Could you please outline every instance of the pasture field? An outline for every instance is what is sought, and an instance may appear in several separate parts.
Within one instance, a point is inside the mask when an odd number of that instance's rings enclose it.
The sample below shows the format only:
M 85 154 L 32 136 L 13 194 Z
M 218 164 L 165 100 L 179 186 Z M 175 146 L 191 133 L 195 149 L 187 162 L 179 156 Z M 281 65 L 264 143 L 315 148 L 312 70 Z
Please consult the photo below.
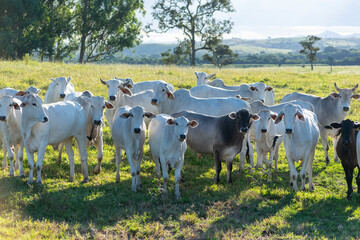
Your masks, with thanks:
M 76 150 L 76 177 L 73 183 L 69 182 L 69 166 L 65 153 L 61 163 L 57 163 L 57 151 L 47 147 L 42 173 L 43 186 L 27 185 L 27 179 L 20 179 L 16 170 L 15 177 L 9 177 L 8 169 L 0 170 L 0 239 L 7 239 L 174 239 L 272 239 L 336 238 L 341 239 L 360 238 L 360 199 L 354 179 L 354 191 L 352 201 L 346 201 L 347 186 L 341 164 L 333 162 L 333 151 L 331 146 L 330 155 L 330 166 L 325 166 L 324 154 L 320 141 L 317 147 L 314 163 L 314 192 L 294 192 L 289 187 L 289 171 L 283 147 L 281 147 L 279 169 L 269 183 L 262 169 L 251 169 L 247 163 L 244 171 L 238 172 L 239 157 L 235 158 L 233 174 L 233 185 L 226 184 L 226 167 L 224 162 L 220 184 L 214 184 L 215 173 L 213 157 L 208 155 L 199 160 L 191 150 L 187 150 L 183 170 L 186 181 L 180 188 L 182 199 L 174 200 L 174 172 L 170 174 L 168 199 L 163 200 L 160 192 L 150 151 L 147 142 L 141 169 L 143 188 L 135 193 L 131 191 L 131 182 L 130 167 L 125 158 L 121 165 L 121 183 L 115 183 L 116 166 L 113 161 L 114 149 L 109 128 L 105 126 L 104 131 L 104 157 L 101 174 L 97 175 L 92 173 L 97 161 L 95 148 L 89 147 L 89 166 L 90 182 L 86 184 L 81 183 L 82 178 L 80 161 Z M 333 72 L 329 74 L 329 67 L 318 67 L 312 72 L 307 68 L 258 68 L 242 69 L 228 68 L 220 70 L 211 68 L 185 68 L 160 66 L 108 65 L 86 65 L 55 63 L 21 62 L 8 62 L 0 61 L 0 88 L 9 86 L 18 89 L 26 89 L 30 84 L 42 89 L 40 94 L 43 98 L 52 77 L 69 76 L 77 91 L 89 90 L 98 95 L 107 96 L 107 88 L 98 81 L 100 77 L 106 80 L 116 77 L 132 77 L 134 82 L 149 80 L 162 79 L 171 83 L 177 88 L 189 88 L 196 85 L 195 71 L 204 71 L 208 73 L 215 73 L 228 84 L 248 83 L 262 81 L 274 88 L 277 102 L 286 94 L 296 91 L 325 96 L 334 91 L 334 81 L 341 88 L 354 86 L 360 82 L 360 67 L 334 67 Z M 354 120 L 360 120 L 358 101 L 353 100 L 349 117 Z M 24 163 L 26 176 L 28 176 L 26 156 Z

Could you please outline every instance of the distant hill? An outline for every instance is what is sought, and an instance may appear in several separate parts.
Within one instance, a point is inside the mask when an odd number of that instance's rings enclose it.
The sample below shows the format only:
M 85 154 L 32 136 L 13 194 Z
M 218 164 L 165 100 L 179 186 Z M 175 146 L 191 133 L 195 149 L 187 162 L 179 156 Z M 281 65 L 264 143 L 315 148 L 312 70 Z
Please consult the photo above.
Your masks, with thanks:
M 295 37 L 291 38 L 273 38 L 257 40 L 246 40 L 237 38 L 227 39 L 222 42 L 228 45 L 236 52 L 241 55 L 261 53 L 282 53 L 297 52 L 301 49 L 301 45 L 298 43 L 305 37 Z M 321 50 L 329 46 L 347 50 L 352 49 L 360 49 L 360 34 L 346 35 L 348 36 L 341 35 L 335 32 L 327 31 L 317 35 L 323 39 L 317 43 Z M 151 44 L 142 44 L 132 49 L 124 51 L 121 55 L 136 57 L 136 56 L 149 57 L 159 57 L 161 53 L 169 49 L 173 49 L 177 44 L 159 44 L 153 43 Z

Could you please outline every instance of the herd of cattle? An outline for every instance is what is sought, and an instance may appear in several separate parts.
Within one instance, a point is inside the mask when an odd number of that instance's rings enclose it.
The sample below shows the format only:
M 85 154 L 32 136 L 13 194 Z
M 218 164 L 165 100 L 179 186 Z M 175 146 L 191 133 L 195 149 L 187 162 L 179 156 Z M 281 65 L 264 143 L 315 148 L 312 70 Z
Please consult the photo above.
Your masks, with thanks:
M 297 191 L 298 174 L 295 167 L 295 161 L 303 161 L 300 173 L 301 183 L 301 190 L 305 190 L 305 180 L 307 172 L 309 181 L 309 190 L 313 190 L 312 169 L 316 145 L 320 134 L 325 154 L 325 162 L 329 164 L 328 149 L 328 136 L 334 137 L 335 160 L 340 157 L 345 173 L 348 186 L 347 198 L 351 199 L 353 171 L 355 167 L 360 168 L 360 143 L 356 129 L 360 128 L 360 123 L 344 120 L 350 109 L 351 98 L 360 99 L 360 94 L 355 94 L 358 85 L 351 89 L 341 89 L 335 84 L 336 92 L 332 92 L 326 97 L 322 97 L 294 92 L 283 97 L 280 104 L 275 105 L 274 88 L 261 82 L 236 86 L 227 86 L 222 79 L 209 80 L 216 74 L 208 75 L 204 72 L 196 73 L 197 85 L 189 90 L 183 89 L 175 90 L 171 84 L 161 80 L 133 83 L 131 78 L 120 79 L 116 78 L 106 81 L 100 80 L 108 89 L 108 100 L 100 96 L 94 96 L 90 91 L 76 92 L 69 78 L 60 77 L 52 80 L 46 93 L 44 103 L 38 95 L 40 90 L 32 86 L 25 91 L 19 91 L 8 87 L 0 90 L 0 134 L 4 153 L 3 168 L 7 167 L 7 154 L 10 162 L 10 176 L 14 176 L 14 169 L 19 168 L 19 177 L 25 177 L 23 165 L 23 150 L 24 146 L 27 155 L 29 171 L 28 183 L 33 183 L 34 153 L 39 153 L 36 163 L 37 183 L 41 185 L 41 171 L 46 148 L 49 144 L 59 151 L 59 161 L 64 146 L 69 159 L 70 169 L 70 181 L 74 180 L 74 154 L 71 141 L 75 138 L 79 149 L 84 182 L 88 182 L 87 145 L 96 145 L 98 163 L 93 172 L 100 173 L 103 156 L 103 138 L 104 112 L 110 127 L 116 152 L 116 181 L 120 181 L 119 164 L 122 159 L 122 150 L 125 151 L 130 167 L 132 179 L 132 190 L 136 191 L 141 186 L 140 169 L 147 127 L 150 147 L 160 185 L 161 170 L 164 183 L 164 193 L 166 195 L 169 167 L 175 169 L 175 197 L 180 198 L 179 184 L 185 151 L 188 147 L 200 155 L 209 153 L 214 155 L 216 174 L 216 183 L 220 181 L 221 159 L 227 162 L 227 182 L 231 183 L 232 162 L 236 155 L 240 153 L 240 168 L 244 167 L 246 155 L 254 168 L 253 149 L 251 142 L 255 143 L 257 154 L 257 167 L 263 167 L 264 162 L 270 177 L 274 159 L 276 172 L 279 147 L 284 143 L 290 174 L 290 186 Z M 355 179 L 360 193 L 360 173 Z M 14 151 L 17 160 L 14 165 Z

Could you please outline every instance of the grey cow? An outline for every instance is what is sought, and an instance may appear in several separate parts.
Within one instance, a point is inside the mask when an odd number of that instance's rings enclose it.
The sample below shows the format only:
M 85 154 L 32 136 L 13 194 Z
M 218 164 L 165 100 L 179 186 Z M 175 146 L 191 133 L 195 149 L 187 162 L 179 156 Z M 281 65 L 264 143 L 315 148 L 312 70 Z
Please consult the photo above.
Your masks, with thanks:
M 232 183 L 231 175 L 232 169 L 232 163 L 235 156 L 241 151 L 245 134 L 249 129 L 252 120 L 257 120 L 259 117 L 250 113 L 247 109 L 242 109 L 237 112 L 234 112 L 218 117 L 195 113 L 190 111 L 184 111 L 172 114 L 172 116 L 177 117 L 183 116 L 189 119 L 196 120 L 199 124 L 197 128 L 190 128 L 188 134 L 186 141 L 189 148 L 200 154 L 214 153 L 216 176 L 216 184 L 220 181 L 219 176 L 221 169 L 221 160 L 225 160 L 227 165 L 227 182 Z
M 328 136 L 334 137 L 337 132 L 333 130 L 324 128 L 334 122 L 341 122 L 346 116 L 350 109 L 350 103 L 352 98 L 356 99 L 360 99 L 360 94 L 353 94 L 358 87 L 358 83 L 353 89 L 345 88 L 341 89 L 334 83 L 335 88 L 339 93 L 334 92 L 330 94 L 326 97 L 320 97 L 312 95 L 301 93 L 294 92 L 283 97 L 282 102 L 288 102 L 294 100 L 301 100 L 312 103 L 315 108 L 315 113 L 317 116 L 321 139 L 323 147 L 325 151 L 325 160 L 327 165 L 329 162 L 328 152 L 329 148 L 328 143 Z M 337 140 L 338 139 L 334 138 L 333 144 L 335 149 L 336 147 Z M 338 157 L 334 150 L 334 160 L 337 161 Z

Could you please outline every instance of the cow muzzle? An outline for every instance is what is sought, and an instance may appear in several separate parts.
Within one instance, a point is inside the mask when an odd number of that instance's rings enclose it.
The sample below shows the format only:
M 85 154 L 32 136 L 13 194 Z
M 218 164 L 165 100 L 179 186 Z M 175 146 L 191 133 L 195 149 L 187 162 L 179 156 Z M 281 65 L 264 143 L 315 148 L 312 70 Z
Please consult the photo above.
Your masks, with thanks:
M 186 138 L 186 135 L 182 134 L 181 134 L 179 138 L 179 139 L 182 143 Z
M 261 129 L 262 134 L 263 133 L 266 133 L 267 131 L 267 129 Z
M 101 125 L 101 120 L 94 120 L 94 124 L 97 125 Z
M 286 129 L 286 133 L 288 134 L 292 134 L 293 130 L 291 129 Z
M 110 96 L 109 99 L 111 101 L 115 101 L 116 100 L 116 96 Z
M 66 95 L 64 94 L 60 94 L 60 98 L 62 99 L 65 98 Z
M 140 128 L 134 128 L 134 133 L 138 134 L 142 131 L 141 130 Z
M 349 146 L 351 142 L 349 141 L 351 140 L 346 140 L 344 138 L 342 142 L 344 146 Z
M 0 116 L 0 121 L 5 121 L 6 120 L 6 116 Z
M 44 117 L 42 122 L 44 123 L 48 122 L 48 117 Z
M 157 105 L 157 99 L 151 99 L 151 104 L 153 105 Z
M 343 111 L 346 112 L 348 112 L 350 108 L 348 107 L 343 107 Z
M 247 133 L 248 132 L 248 128 L 241 128 L 240 131 L 242 133 Z

